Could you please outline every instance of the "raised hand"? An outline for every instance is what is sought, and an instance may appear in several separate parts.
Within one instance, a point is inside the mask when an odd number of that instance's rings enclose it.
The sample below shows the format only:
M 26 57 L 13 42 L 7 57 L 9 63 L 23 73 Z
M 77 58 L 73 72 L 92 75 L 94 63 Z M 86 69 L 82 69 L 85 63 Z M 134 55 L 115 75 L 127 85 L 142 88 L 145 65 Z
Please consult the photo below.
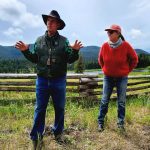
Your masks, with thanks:
M 29 45 L 22 42 L 23 41 L 18 41 L 17 43 L 16 41 L 15 48 L 16 48 L 20 50 L 20 51 L 24 51 L 28 49 L 29 49 Z
M 79 49 L 83 47 L 83 46 L 81 42 L 80 40 L 80 43 L 77 39 L 74 44 L 71 46 L 70 47 L 75 50 L 81 50 Z

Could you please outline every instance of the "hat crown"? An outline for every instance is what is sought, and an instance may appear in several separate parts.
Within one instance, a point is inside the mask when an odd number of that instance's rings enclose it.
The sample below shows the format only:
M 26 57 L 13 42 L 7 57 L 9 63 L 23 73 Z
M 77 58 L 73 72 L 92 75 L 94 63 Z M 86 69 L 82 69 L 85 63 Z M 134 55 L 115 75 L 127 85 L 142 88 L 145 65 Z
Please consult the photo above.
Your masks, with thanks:
M 105 31 L 113 30 L 117 31 L 121 33 L 121 27 L 119 25 L 113 24 L 111 26 L 105 29 Z
M 60 19 L 60 16 L 56 10 L 52 10 L 50 13 L 50 15 L 55 17 L 59 19 Z
M 118 31 L 121 32 L 121 27 L 119 25 L 113 24 L 113 26 L 112 24 L 110 28 Z
M 61 19 L 59 14 L 56 10 L 52 10 L 49 14 L 49 15 L 42 14 L 43 22 L 44 20 L 45 25 L 47 25 L 47 19 L 50 17 L 52 17 L 58 20 L 60 24 L 60 28 L 59 26 L 58 30 L 62 30 L 65 26 L 65 22 Z

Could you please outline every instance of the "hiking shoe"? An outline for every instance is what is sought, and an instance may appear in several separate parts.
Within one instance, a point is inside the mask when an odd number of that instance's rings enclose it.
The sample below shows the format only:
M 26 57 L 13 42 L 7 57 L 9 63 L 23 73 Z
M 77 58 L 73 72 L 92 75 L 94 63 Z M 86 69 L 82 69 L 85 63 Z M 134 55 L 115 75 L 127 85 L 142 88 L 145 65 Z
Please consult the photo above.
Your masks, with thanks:
M 98 130 L 100 132 L 104 131 L 104 125 L 100 124 L 99 123 Z

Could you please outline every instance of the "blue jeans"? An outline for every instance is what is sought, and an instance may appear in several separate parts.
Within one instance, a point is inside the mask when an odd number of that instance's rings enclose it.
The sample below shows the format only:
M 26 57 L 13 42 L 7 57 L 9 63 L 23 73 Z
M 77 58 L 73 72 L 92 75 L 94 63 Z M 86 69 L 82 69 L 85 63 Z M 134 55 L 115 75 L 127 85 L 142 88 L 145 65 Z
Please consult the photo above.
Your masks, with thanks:
M 66 93 L 66 76 L 58 77 L 59 78 L 50 79 L 38 76 L 36 82 L 36 102 L 34 116 L 34 120 L 33 127 L 30 134 L 32 140 L 36 140 L 38 137 L 38 135 L 43 135 L 44 130 L 45 126 L 45 121 L 46 109 L 51 95 L 54 106 L 55 114 L 55 118 L 53 130 L 54 130 L 54 134 L 57 135 L 62 133 L 64 128 L 64 119 L 65 105 L 66 99 L 65 101 Z
M 103 94 L 102 99 L 100 103 L 100 109 L 98 119 L 98 123 L 103 125 L 104 124 L 104 120 L 106 113 L 107 115 L 108 110 L 108 106 L 113 89 L 113 87 L 116 87 L 117 91 L 117 96 L 118 112 L 118 124 L 122 125 L 124 124 L 125 112 L 126 95 L 126 92 L 128 79 L 127 75 L 126 77 L 117 77 L 119 78 L 114 77 L 104 76 L 103 90 Z

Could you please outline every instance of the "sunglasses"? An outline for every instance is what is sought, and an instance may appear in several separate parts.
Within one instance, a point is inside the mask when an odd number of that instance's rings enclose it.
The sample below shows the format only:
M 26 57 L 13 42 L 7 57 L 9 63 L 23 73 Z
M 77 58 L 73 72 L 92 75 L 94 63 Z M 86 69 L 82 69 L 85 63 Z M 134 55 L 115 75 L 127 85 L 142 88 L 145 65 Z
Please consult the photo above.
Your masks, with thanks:
M 112 34 L 116 32 L 117 34 L 117 31 L 113 30 L 107 31 L 108 34 Z

